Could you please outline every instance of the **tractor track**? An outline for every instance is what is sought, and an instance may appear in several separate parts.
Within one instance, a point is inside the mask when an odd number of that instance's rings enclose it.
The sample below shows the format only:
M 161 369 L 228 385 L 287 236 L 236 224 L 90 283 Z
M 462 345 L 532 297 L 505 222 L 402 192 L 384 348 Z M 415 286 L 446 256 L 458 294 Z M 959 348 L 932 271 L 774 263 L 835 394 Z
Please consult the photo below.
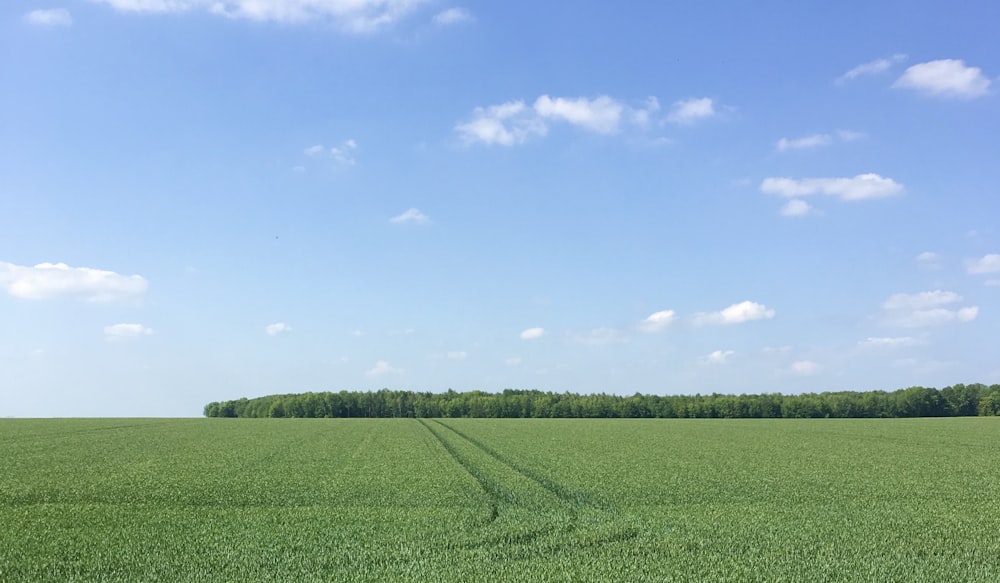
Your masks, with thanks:
M 476 439 L 444 422 L 434 419 L 417 419 L 463 470 L 473 477 L 481 489 L 488 496 L 490 511 L 487 524 L 495 525 L 503 514 L 505 509 L 531 510 L 532 508 L 506 487 L 500 479 L 475 461 L 475 456 L 458 450 L 456 443 L 464 443 L 505 468 L 526 479 L 528 483 L 544 491 L 558 501 L 556 508 L 561 508 L 565 521 L 553 515 L 540 526 L 524 532 L 491 532 L 479 541 L 462 547 L 472 549 L 503 545 L 527 546 L 556 535 L 569 535 L 581 528 L 581 514 L 585 511 L 600 515 L 599 523 L 605 525 L 614 519 L 614 511 L 596 502 L 586 493 L 577 491 L 543 476 Z M 627 541 L 637 537 L 635 529 L 627 528 L 589 541 L 589 544 L 603 544 Z M 565 545 L 557 539 L 548 543 L 552 549 Z

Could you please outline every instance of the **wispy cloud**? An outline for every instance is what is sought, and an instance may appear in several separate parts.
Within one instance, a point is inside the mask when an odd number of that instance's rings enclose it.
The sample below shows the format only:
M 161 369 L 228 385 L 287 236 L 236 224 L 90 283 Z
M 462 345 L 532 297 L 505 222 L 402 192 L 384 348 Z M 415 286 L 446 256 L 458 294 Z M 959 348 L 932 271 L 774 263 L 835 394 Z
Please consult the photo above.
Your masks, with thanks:
M 442 26 L 446 26 L 460 24 L 470 22 L 474 20 L 473 16 L 467 9 L 459 7 L 452 7 L 436 14 L 433 18 L 434 23 Z
M 717 365 L 726 364 L 731 356 L 732 356 L 736 353 L 732 350 L 717 350 L 699 359 L 704 364 L 708 364 Z
M 455 129 L 466 144 L 479 143 L 490 145 L 512 146 L 523 143 L 532 136 L 544 136 L 549 128 L 522 101 L 518 100 L 475 109 L 471 120 L 456 124 Z
M 357 144 L 354 139 L 349 139 L 336 146 L 330 148 L 330 157 L 339 164 L 352 166 L 356 163 L 353 153 L 357 148 Z
M 661 332 L 670 326 L 676 319 L 676 314 L 674 310 L 662 310 L 653 313 L 639 323 L 638 327 L 642 332 L 652 333 Z
M 881 306 L 882 310 L 881 321 L 887 325 L 908 328 L 923 327 L 958 322 L 969 322 L 976 319 L 978 312 L 978 306 L 959 307 L 955 305 L 962 301 L 962 297 L 955 292 L 936 290 L 911 294 L 900 293 L 890 296 Z
M 67 27 L 72 26 L 73 22 L 72 16 L 68 10 L 60 8 L 54 9 L 41 9 L 31 11 L 24 15 L 24 20 L 30 24 L 41 27 Z
M 780 152 L 792 150 L 810 149 L 830 145 L 838 141 L 845 142 L 855 141 L 864 137 L 864 133 L 848 130 L 839 130 L 835 132 L 815 134 L 798 138 L 780 138 L 776 144 L 776 149 Z
M 788 372 L 795 375 L 804 376 L 809 376 L 819 373 L 820 367 L 816 362 L 808 360 L 800 360 L 792 363 L 789 367 Z
M 410 14 L 427 0 L 94 0 L 108 5 L 122 12 L 161 13 L 205 12 L 235 19 L 268 22 L 296 23 L 319 20 L 333 22 L 346 31 L 356 33 L 371 33 L 387 27 L 401 20 Z
M 534 108 L 535 112 L 544 119 L 560 120 L 597 133 L 612 133 L 618 130 L 624 107 L 622 103 L 607 96 L 600 96 L 594 99 L 580 98 L 567 98 L 561 97 L 553 98 L 547 95 L 542 95 L 535 101 Z
M 603 327 L 599 327 L 586 332 L 572 335 L 571 340 L 576 343 L 593 346 L 600 346 L 628 342 L 628 337 L 621 331 L 613 328 Z
M 544 336 L 545 332 L 544 328 L 540 327 L 535 327 L 526 329 L 520 333 L 520 338 L 523 340 L 531 340 L 538 339 Z
M 941 255 L 935 252 L 926 251 L 919 254 L 915 257 L 915 260 L 920 267 L 926 269 L 940 269 L 943 263 L 943 259 Z
M 876 75 L 885 72 L 893 65 L 906 60 L 907 56 L 903 54 L 898 54 L 888 58 L 882 58 L 859 65 L 848 71 L 836 79 L 836 83 L 841 85 L 862 76 Z
M 64 263 L 43 263 L 32 266 L 22 266 L 0 261 L 0 285 L 6 288 L 8 293 L 12 296 L 24 299 L 45 299 L 61 297 L 74 297 L 93 302 L 105 302 L 140 296 L 146 292 L 148 281 L 139 275 L 126 276 L 110 271 L 84 267 L 71 267 Z
M 648 126 L 653 115 L 660 107 L 655 97 L 649 97 L 640 107 L 633 107 L 618 99 L 603 95 L 592 98 L 582 97 L 553 97 L 546 94 L 538 97 L 530 107 L 522 100 L 511 101 L 486 107 L 476 107 L 471 119 L 456 124 L 455 129 L 466 144 L 480 143 L 490 145 L 511 146 L 521 144 L 534 137 L 546 136 L 552 125 L 562 123 L 590 132 L 604 135 L 617 133 L 628 124 L 638 128 L 644 128 Z
M 389 219 L 389 222 L 395 224 L 414 224 L 421 225 L 430 223 L 430 218 L 418 209 L 416 208 L 411 208 L 404 211 L 404 212 Z
M 303 150 L 303 154 L 309 157 L 319 159 L 329 159 L 339 165 L 346 166 L 352 166 L 356 164 L 356 160 L 354 154 L 358 147 L 357 142 L 353 139 L 347 139 L 339 144 L 328 149 L 322 144 L 316 144 L 308 147 Z
M 845 201 L 852 201 L 888 197 L 897 195 L 903 192 L 903 185 L 896 182 L 892 179 L 883 177 L 873 173 L 856 175 L 852 178 L 815 178 L 797 179 L 782 177 L 765 178 L 760 186 L 760 190 L 765 193 L 778 195 L 791 198 L 819 194 L 833 196 Z
M 971 274 L 987 274 L 1000 273 L 1000 254 L 987 254 L 981 258 L 975 259 L 970 259 L 965 261 L 967 272 Z
M 141 324 L 133 323 L 120 323 L 104 327 L 104 333 L 107 340 L 122 340 L 138 338 L 144 336 L 148 336 L 153 334 L 153 330 Z
M 693 98 L 675 102 L 670 112 L 667 117 L 667 121 L 680 124 L 691 124 L 698 121 L 712 117 L 717 113 L 715 109 L 713 99 L 706 97 L 701 98 Z
M 989 91 L 992 82 L 976 67 L 966 66 L 963 60 L 946 59 L 926 62 L 911 66 L 904 73 L 893 85 L 894 88 L 912 89 L 931 97 L 969 99 L 985 96 Z
M 266 334 L 273 337 L 290 332 L 292 330 L 291 326 L 283 322 L 277 322 L 265 326 L 265 330 Z
M 864 348 L 891 348 L 915 346 L 925 344 L 924 340 L 908 336 L 902 337 L 869 337 L 864 340 L 858 342 L 858 345 Z
M 805 201 L 800 199 L 791 199 L 780 209 L 779 214 L 783 216 L 792 217 L 803 217 L 811 214 L 815 214 L 815 209 Z
M 385 360 L 378 360 L 373 367 L 366 372 L 366 376 L 373 378 L 394 375 L 400 375 L 405 371 L 391 366 L 389 362 Z
M 766 307 L 765 305 L 749 301 L 744 301 L 730 306 L 718 312 L 699 313 L 694 315 L 694 324 L 699 325 L 728 325 L 773 318 L 776 314 L 775 310 Z

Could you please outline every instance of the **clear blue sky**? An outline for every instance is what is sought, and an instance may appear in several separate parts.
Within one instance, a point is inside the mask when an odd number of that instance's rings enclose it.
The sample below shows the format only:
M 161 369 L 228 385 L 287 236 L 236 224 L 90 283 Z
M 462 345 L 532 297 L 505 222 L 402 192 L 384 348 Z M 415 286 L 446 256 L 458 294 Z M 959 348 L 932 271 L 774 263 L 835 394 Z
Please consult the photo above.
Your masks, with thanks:
M 1000 43 L 996 36 L 1000 5 L 994 2 L 699 2 L 695 3 L 527 2 L 442 2 L 425 0 L 9 0 L 0 11 L 0 416 L 198 416 L 207 401 L 311 390 L 498 390 L 513 388 L 629 394 L 798 392 L 1000 381 Z

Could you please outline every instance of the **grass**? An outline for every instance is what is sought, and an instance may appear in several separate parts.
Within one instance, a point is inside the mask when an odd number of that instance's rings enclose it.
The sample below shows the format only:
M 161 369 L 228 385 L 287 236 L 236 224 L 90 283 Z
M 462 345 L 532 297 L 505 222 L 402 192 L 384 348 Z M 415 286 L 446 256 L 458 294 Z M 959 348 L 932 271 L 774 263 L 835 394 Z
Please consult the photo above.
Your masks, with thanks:
M 870 420 L 616 420 L 380 419 L 0 420 L 0 581 L 788 581 L 998 581 L 1000 570 L 1000 420 L 992 418 Z

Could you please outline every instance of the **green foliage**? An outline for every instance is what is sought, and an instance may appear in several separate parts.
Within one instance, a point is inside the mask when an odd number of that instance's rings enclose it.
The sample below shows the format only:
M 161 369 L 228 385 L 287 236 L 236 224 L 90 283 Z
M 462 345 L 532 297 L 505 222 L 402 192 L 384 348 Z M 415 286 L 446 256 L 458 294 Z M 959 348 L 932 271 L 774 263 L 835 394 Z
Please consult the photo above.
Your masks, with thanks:
M 548 418 L 856 418 L 996 415 L 1000 407 L 1000 385 L 959 384 L 942 389 L 912 387 L 888 393 L 883 391 L 806 393 L 798 395 L 765 394 L 753 395 L 643 395 L 623 396 L 600 394 L 555 393 L 538 391 L 507 390 L 494 394 L 479 391 L 438 393 L 383 390 L 375 392 L 308 392 L 211 403 L 205 406 L 205 417 L 294 417 L 317 418 L 339 417 Z
M 996 418 L 861 420 L 438 419 L 223 420 L 0 420 L 0 581 L 887 581 L 1000 581 L 1000 491 L 988 485 L 1000 483 L 1000 426 Z

